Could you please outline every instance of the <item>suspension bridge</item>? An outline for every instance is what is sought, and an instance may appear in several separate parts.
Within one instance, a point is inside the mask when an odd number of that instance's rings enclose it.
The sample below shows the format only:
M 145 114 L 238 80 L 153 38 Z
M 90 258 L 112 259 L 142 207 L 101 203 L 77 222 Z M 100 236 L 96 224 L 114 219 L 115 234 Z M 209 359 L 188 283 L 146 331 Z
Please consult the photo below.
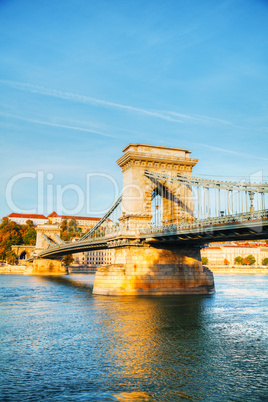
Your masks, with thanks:
M 137 144 L 130 144 L 123 150 L 124 154 L 117 162 L 123 172 L 123 189 L 122 194 L 95 227 L 75 243 L 66 243 L 59 239 L 52 241 L 45 234 L 48 247 L 38 254 L 38 258 L 57 259 L 67 254 L 112 248 L 116 249 L 114 265 L 99 268 L 95 279 L 94 292 L 102 294 L 166 294 L 189 293 L 212 293 L 214 289 L 213 274 L 200 263 L 200 248 L 209 242 L 218 241 L 267 239 L 268 235 L 268 211 L 266 207 L 268 199 L 268 184 L 262 180 L 255 182 L 240 180 L 232 180 L 226 181 L 192 176 L 192 169 L 199 160 L 190 158 L 190 151 L 184 149 Z

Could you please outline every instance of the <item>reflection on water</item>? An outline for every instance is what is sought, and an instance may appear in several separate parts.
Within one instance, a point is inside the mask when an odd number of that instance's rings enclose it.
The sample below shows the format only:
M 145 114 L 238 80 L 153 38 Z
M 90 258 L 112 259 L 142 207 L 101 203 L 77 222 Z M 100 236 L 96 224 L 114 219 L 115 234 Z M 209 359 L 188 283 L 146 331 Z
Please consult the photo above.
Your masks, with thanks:
M 3 345 L 1 359 L 2 371 L 0 393 L 5 400 L 75 400 L 110 401 L 160 401 L 193 400 L 224 401 L 267 400 L 267 310 L 267 276 L 216 276 L 217 294 L 209 296 L 191 295 L 163 297 L 110 297 L 91 295 L 94 277 L 90 275 L 74 275 L 63 277 L 2 276 L 0 278 L 1 328 Z
M 55 283 L 69 287 L 71 287 L 82 290 L 88 291 L 88 296 L 91 296 L 91 294 L 93 290 L 94 279 L 94 275 L 88 275 L 89 279 L 88 281 L 83 281 L 83 279 L 87 279 L 86 275 L 72 275 L 70 276 L 45 276 L 38 278 L 43 281 L 47 281 L 51 283 Z M 81 276 L 81 280 L 79 280 Z

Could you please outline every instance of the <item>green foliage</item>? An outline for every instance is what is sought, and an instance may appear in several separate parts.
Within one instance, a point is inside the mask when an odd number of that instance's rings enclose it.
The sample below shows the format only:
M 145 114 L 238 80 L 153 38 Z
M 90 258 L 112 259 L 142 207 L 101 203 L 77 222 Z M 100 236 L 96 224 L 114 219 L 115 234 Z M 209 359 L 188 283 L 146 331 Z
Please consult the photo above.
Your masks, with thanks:
M 69 266 L 74 260 L 73 255 L 71 254 L 67 254 L 67 256 L 66 254 L 62 260 L 63 264 L 67 266 Z
M 11 250 L 8 250 L 6 253 L 6 261 L 10 264 L 14 265 L 17 259 L 17 257 L 15 253 Z
M 235 264 L 238 265 L 251 265 L 255 264 L 256 260 L 254 256 L 252 255 L 248 255 L 247 257 L 243 258 L 240 256 L 236 257 L 234 261 Z
M 254 256 L 253 255 L 249 255 L 244 259 L 243 260 L 243 264 L 246 265 L 251 265 L 255 264 L 256 260 Z
M 61 226 L 61 232 L 60 237 L 65 241 L 69 241 L 73 239 L 75 237 L 81 237 L 82 233 L 82 231 L 80 227 L 78 227 L 75 219 L 72 219 L 68 221 L 66 219 L 62 221 Z
M 24 235 L 23 236 L 23 244 L 35 245 L 36 243 L 36 232 L 34 228 L 35 227 L 28 227 L 25 231 Z
M 34 245 L 36 241 L 36 232 L 33 226 L 33 221 L 28 220 L 25 225 L 20 225 L 12 221 L 8 221 L 8 218 L 4 217 L 0 226 L 0 260 L 11 259 L 12 261 L 12 254 L 9 253 L 9 251 L 14 254 L 11 250 L 12 246 L 15 245 L 25 244 Z
M 268 258 L 267 257 L 263 259 L 262 264 L 266 266 L 268 265 Z
M 201 260 L 203 265 L 207 264 L 209 260 L 208 259 L 207 257 L 202 257 Z
M 234 263 L 237 265 L 242 265 L 243 263 L 243 258 L 241 256 L 237 256 L 234 260 Z

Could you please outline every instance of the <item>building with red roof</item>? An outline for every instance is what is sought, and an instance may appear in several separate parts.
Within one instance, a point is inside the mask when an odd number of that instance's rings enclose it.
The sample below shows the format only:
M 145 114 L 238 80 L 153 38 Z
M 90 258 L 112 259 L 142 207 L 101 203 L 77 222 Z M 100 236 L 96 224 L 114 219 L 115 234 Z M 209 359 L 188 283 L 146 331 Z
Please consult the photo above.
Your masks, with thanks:
M 245 260 L 248 255 L 253 255 L 256 261 L 255 266 L 261 266 L 264 259 L 268 257 L 268 246 L 265 241 L 258 241 L 260 242 L 252 241 L 233 241 L 235 242 L 216 243 L 212 243 L 207 247 L 201 250 L 201 257 L 208 257 L 208 265 L 215 266 L 220 266 L 225 265 L 227 260 L 232 267 L 235 263 L 235 257 L 241 257 Z
M 34 225 L 45 224 L 45 223 L 56 224 L 61 224 L 63 220 L 71 221 L 75 220 L 77 226 L 82 228 L 88 230 L 93 227 L 99 222 L 101 218 L 97 217 L 76 216 L 64 215 L 59 215 L 54 211 L 47 216 L 40 214 L 12 213 L 7 216 L 10 221 L 14 221 L 19 224 L 26 224 L 27 220 L 32 220 Z M 111 220 L 106 221 L 106 225 L 112 224 Z
M 7 217 L 9 221 L 14 221 L 18 224 L 26 224 L 27 220 L 31 220 L 32 221 L 34 225 L 43 224 L 48 222 L 48 218 L 45 216 L 41 214 L 34 214 L 18 213 L 14 213 L 14 212 L 10 214 Z
M 55 224 L 62 224 L 60 223 L 64 220 L 71 221 L 71 220 L 75 220 L 77 225 L 78 226 L 82 228 L 89 229 L 96 225 L 100 220 L 102 218 L 94 217 L 84 217 L 78 216 L 60 215 L 53 211 L 52 213 L 48 215 L 48 219 L 50 223 Z

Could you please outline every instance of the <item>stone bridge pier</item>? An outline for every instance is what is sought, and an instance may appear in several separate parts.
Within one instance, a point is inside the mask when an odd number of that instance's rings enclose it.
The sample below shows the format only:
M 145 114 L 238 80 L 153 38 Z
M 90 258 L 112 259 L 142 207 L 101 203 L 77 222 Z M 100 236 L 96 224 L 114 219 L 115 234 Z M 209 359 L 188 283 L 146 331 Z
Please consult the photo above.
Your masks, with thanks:
M 126 247 L 120 247 L 115 250 L 115 263 L 112 265 L 99 267 L 95 277 L 93 293 L 105 295 L 166 295 L 189 294 L 210 294 L 214 293 L 214 280 L 212 272 L 206 267 L 202 266 L 200 254 L 200 250 L 198 247 L 188 248 L 178 248 L 168 247 L 164 249 L 147 246 L 128 246 Z
M 114 295 L 182 294 L 186 293 L 197 294 L 210 294 L 214 292 L 214 281 L 212 272 L 202 266 L 200 252 L 200 248 L 194 245 L 182 248 L 175 245 L 147 244 L 138 240 L 137 235 L 140 229 L 150 225 L 152 221 L 153 212 L 152 207 L 152 200 L 158 194 L 161 198 L 160 224 L 167 225 L 177 222 L 193 220 L 193 203 L 191 189 L 183 184 L 173 184 L 168 180 L 163 184 L 150 179 L 144 175 L 146 171 L 156 172 L 170 176 L 177 176 L 178 174 L 191 175 L 192 169 L 199 160 L 190 158 L 190 151 L 184 149 L 140 144 L 130 144 L 123 150 L 124 154 L 117 162 L 122 169 L 123 178 L 122 213 L 120 219 L 120 223 L 130 235 L 125 239 L 120 239 L 116 247 L 114 264 L 99 268 L 95 276 L 93 294 Z
M 55 244 L 58 244 L 58 240 L 57 236 L 61 236 L 60 235 L 61 228 L 57 225 L 49 224 L 43 224 L 37 226 L 36 230 L 37 234 L 35 252 L 34 251 L 35 258 L 34 258 L 32 267 L 31 274 L 36 275 L 66 275 L 67 271 L 66 267 L 62 264 L 60 260 L 51 259 L 45 258 L 38 258 L 38 254 L 49 246 L 49 241 Z

